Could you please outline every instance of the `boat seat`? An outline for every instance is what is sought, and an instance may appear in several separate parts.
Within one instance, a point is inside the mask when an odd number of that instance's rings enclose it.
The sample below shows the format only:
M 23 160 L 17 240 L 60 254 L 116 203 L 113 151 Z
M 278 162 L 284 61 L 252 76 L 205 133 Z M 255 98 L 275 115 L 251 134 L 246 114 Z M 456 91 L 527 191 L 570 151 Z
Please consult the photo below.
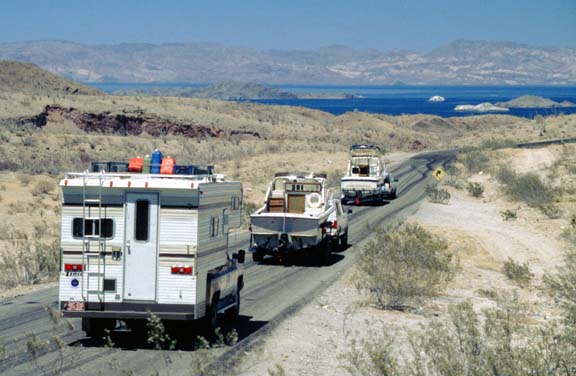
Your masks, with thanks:
M 268 211 L 271 212 L 284 212 L 284 199 L 283 197 L 277 198 L 271 197 L 268 202 Z

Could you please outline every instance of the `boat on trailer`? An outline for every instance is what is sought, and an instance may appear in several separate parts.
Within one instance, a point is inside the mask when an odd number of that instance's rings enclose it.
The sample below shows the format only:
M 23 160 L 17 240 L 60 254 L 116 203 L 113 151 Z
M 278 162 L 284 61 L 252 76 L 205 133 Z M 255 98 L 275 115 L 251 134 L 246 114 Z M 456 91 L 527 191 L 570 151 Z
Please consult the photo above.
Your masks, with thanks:
M 396 198 L 396 187 L 394 183 L 399 180 L 393 178 L 380 157 L 380 149 L 378 146 L 362 144 L 355 144 L 350 147 L 350 156 L 346 175 L 341 178 L 341 190 L 342 196 L 341 200 L 344 205 L 360 205 L 364 203 L 381 203 L 388 199 L 392 199 Z
M 255 262 L 262 261 L 265 255 L 276 256 L 281 263 L 286 262 L 290 256 L 296 253 L 308 253 L 319 252 L 326 264 L 334 247 L 341 242 L 346 242 L 348 233 L 347 219 L 340 202 L 326 186 L 326 174 L 304 173 L 277 173 L 271 182 L 266 193 L 264 205 L 251 215 L 251 251 Z

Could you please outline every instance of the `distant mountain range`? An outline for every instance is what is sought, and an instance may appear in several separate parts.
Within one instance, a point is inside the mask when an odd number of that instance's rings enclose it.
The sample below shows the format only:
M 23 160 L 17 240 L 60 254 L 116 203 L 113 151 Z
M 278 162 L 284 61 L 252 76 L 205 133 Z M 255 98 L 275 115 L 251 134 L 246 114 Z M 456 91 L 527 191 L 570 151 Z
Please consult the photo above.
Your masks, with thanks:
M 458 40 L 426 53 L 401 50 L 378 51 L 374 49 L 358 50 L 344 46 L 333 46 L 310 50 L 257 50 L 203 42 L 160 44 L 87 45 L 62 41 L 46 41 L 0 44 L 0 60 L 12 60 L 34 63 L 52 72 L 82 82 L 194 82 L 203 83 L 234 79 L 248 82 L 310 84 L 374 84 L 489 85 L 576 85 L 576 48 L 552 48 L 536 47 L 517 43 Z

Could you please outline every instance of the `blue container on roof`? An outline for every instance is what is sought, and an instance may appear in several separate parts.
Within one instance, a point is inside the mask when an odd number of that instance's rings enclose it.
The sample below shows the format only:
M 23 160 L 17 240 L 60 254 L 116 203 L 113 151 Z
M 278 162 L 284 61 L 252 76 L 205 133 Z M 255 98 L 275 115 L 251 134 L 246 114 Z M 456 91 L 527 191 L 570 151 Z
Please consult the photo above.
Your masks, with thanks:
M 156 149 L 152 152 L 151 159 L 151 165 L 150 172 L 153 174 L 159 174 L 161 169 L 162 157 L 163 157 L 162 152 L 157 149 Z

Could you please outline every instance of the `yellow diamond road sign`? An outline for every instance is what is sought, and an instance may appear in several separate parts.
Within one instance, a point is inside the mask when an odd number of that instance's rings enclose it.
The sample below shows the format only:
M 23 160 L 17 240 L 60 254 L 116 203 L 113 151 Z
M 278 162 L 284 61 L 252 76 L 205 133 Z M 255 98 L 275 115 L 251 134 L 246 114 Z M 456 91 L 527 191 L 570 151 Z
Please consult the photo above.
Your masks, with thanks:
M 437 167 L 433 172 L 432 174 L 435 179 L 439 181 L 443 179 L 446 174 L 444 170 L 440 167 Z

